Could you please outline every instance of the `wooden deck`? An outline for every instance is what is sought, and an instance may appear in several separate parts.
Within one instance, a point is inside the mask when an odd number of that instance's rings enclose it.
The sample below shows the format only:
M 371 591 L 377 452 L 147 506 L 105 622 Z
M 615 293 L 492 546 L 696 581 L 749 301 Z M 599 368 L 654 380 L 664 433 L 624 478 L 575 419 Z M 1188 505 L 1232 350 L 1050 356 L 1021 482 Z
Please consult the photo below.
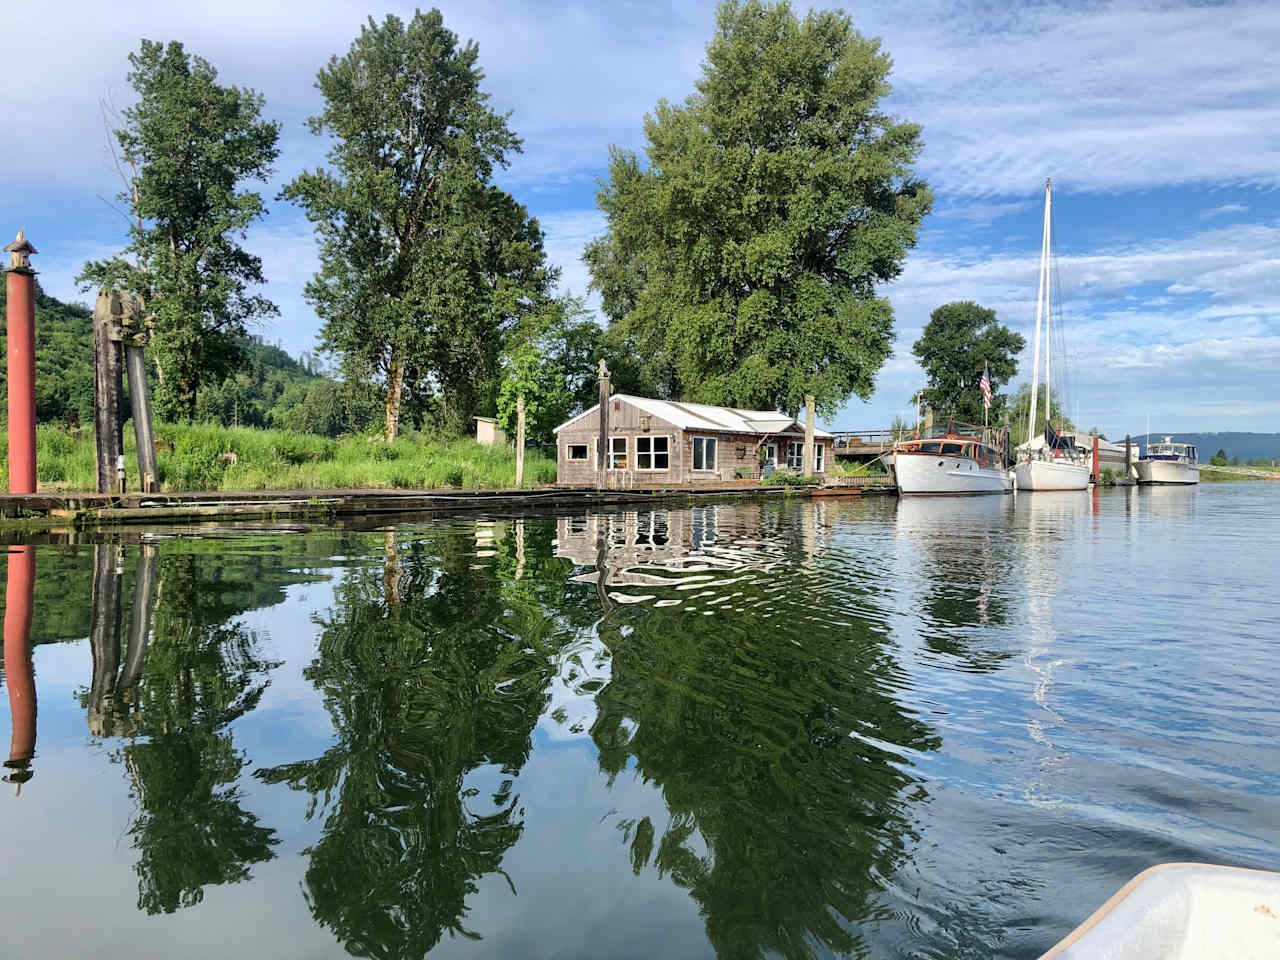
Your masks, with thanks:
M 664 501 L 687 501 L 715 497 L 772 498 L 782 496 L 859 496 L 865 493 L 894 492 L 888 478 L 858 477 L 818 487 L 780 487 L 747 482 L 620 490 L 554 486 L 516 490 L 319 490 L 231 491 L 120 495 L 44 492 L 31 495 L 0 494 L 0 529 L 93 529 L 106 526 L 141 524 L 176 524 L 218 521 L 294 519 L 329 520 L 358 517 L 386 518 L 394 515 L 447 513 L 494 510 L 591 510 L 607 506 Z

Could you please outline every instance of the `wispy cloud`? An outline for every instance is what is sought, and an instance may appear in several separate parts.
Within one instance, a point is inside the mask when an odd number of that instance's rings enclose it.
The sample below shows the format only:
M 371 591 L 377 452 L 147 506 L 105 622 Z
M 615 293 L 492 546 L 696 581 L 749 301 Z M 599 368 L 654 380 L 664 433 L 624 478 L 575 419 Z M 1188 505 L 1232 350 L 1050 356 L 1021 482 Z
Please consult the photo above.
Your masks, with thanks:
M 1249 208 L 1245 204 L 1233 202 L 1229 202 L 1203 212 L 1200 216 L 1201 219 L 1210 219 L 1215 217 L 1248 212 Z

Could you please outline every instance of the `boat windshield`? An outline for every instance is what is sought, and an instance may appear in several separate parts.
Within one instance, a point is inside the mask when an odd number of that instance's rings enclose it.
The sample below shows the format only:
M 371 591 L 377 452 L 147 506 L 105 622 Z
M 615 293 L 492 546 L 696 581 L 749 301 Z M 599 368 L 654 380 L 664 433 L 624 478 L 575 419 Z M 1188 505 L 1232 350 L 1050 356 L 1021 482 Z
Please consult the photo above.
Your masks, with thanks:
M 948 421 L 925 428 L 921 434 L 922 438 L 929 439 L 948 437 L 967 437 L 979 440 L 984 439 L 984 431 L 982 427 L 955 421 Z

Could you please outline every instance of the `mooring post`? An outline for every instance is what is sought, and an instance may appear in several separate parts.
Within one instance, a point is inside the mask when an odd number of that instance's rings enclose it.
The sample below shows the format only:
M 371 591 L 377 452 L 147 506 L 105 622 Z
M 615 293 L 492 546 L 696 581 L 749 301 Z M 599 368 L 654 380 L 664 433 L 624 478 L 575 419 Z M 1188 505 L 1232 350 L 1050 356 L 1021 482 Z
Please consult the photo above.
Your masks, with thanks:
M 5 600 L 4 631 L 4 658 L 5 684 L 8 690 L 12 728 L 10 753 L 4 764 L 6 770 L 5 781 L 15 784 L 15 789 L 20 791 L 21 784 L 31 779 L 33 772 L 30 768 L 35 751 L 37 706 L 30 638 L 35 572 L 35 548 L 31 546 L 9 546 Z
M 93 311 L 94 359 L 95 380 L 94 403 L 96 470 L 97 492 L 102 493 L 124 493 L 122 421 L 120 414 L 120 400 L 122 392 L 122 342 L 121 321 L 125 307 L 120 292 L 103 290 L 98 294 Z
M 37 482 L 36 453 L 35 357 L 34 319 L 34 271 L 30 264 L 30 255 L 39 253 L 25 237 L 25 230 L 20 230 L 14 242 L 3 248 L 12 255 L 6 281 L 7 309 L 8 431 L 9 493 L 35 494 Z
M 610 374 L 604 358 L 600 359 L 598 373 L 600 387 L 599 400 L 599 427 L 600 433 L 598 442 L 597 471 L 597 489 L 603 489 L 607 478 L 607 471 L 610 460 L 610 452 L 608 448 L 608 403 L 610 392 Z
M 815 429 L 815 396 L 806 394 L 805 399 L 806 415 L 804 449 L 804 477 L 814 477 L 815 467 L 814 433 Z
M 1126 480 L 1130 478 L 1130 474 L 1132 467 L 1131 463 L 1132 455 L 1132 445 L 1130 435 L 1126 435 L 1125 442 L 1125 476 Z
M 1100 442 L 1098 434 L 1096 432 L 1093 436 L 1093 479 L 1096 485 L 1101 480 L 1100 467 Z
M 125 353 L 139 471 L 139 484 L 141 492 L 156 492 L 158 488 L 158 473 L 151 410 L 143 350 L 149 340 L 150 318 L 144 319 L 144 302 L 140 297 L 131 296 L 122 317 L 122 341 Z
M 526 412 L 524 395 L 517 395 L 517 423 L 515 477 L 515 483 L 517 487 L 521 487 L 523 482 L 525 450 Z

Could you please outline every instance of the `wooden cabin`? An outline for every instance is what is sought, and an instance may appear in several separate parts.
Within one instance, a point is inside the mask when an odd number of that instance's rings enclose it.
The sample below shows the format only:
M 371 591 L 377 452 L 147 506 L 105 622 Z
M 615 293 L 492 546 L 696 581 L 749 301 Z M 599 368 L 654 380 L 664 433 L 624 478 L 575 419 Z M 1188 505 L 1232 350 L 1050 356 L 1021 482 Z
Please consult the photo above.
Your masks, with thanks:
M 756 479 L 773 470 L 802 473 L 805 429 L 801 421 L 777 411 L 757 411 L 615 394 L 609 400 L 609 447 L 604 486 L 644 487 L 706 483 Z M 598 483 L 599 404 L 555 428 L 559 484 L 587 487 Z M 831 461 L 833 434 L 815 428 L 815 473 L 822 475 Z

